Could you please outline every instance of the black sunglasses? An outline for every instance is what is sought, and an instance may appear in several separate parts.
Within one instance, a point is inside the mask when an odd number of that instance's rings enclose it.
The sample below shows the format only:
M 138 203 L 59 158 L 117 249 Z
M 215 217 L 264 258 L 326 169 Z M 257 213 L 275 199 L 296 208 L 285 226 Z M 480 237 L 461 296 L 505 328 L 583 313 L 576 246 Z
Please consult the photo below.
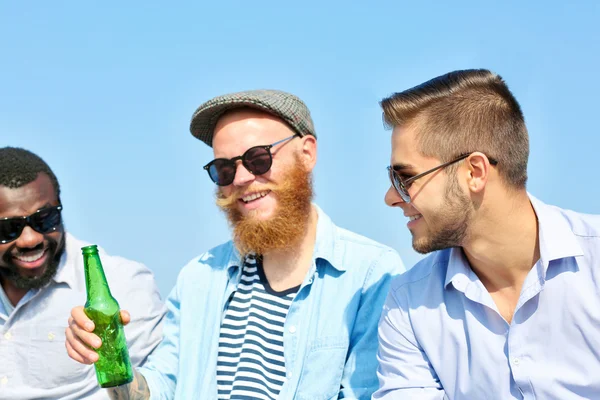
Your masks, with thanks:
M 55 231 L 61 222 L 61 215 L 62 205 L 44 208 L 43 208 L 28 216 L 18 217 L 13 217 L 0 219 L 0 243 L 5 244 L 15 240 L 19 237 L 26 226 L 30 226 L 34 230 L 42 234 L 49 233 Z
M 208 173 L 211 180 L 219 186 L 229 186 L 234 180 L 237 168 L 237 161 L 241 160 L 245 168 L 254 175 L 262 175 L 269 171 L 272 165 L 272 159 L 271 148 L 279 144 L 292 139 L 299 135 L 295 134 L 291 136 L 268 145 L 257 146 L 249 148 L 244 154 L 230 159 L 224 158 L 218 158 L 213 160 L 203 167 Z
M 387 167 L 390 179 L 393 186 L 404 202 L 409 203 L 412 201 L 408 190 L 413 182 L 418 179 L 438 170 L 460 161 L 470 156 L 473 153 L 466 153 L 451 161 L 444 163 L 424 172 L 412 177 L 405 179 L 402 178 L 398 172 L 391 166 Z M 490 164 L 494 166 L 498 164 L 497 160 L 488 157 Z

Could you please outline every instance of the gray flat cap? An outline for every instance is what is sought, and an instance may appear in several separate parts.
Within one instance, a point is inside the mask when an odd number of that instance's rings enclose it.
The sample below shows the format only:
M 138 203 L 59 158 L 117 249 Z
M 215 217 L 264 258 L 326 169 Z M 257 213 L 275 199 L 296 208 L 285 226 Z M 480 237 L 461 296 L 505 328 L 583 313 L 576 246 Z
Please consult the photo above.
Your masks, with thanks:
M 221 115 L 227 111 L 238 108 L 248 107 L 264 111 L 282 119 L 301 136 L 309 134 L 315 136 L 314 125 L 307 106 L 298 97 L 286 92 L 275 90 L 254 90 L 228 94 L 216 97 L 202 104 L 193 114 L 190 126 L 191 134 L 212 148 L 212 143 L 214 128 Z

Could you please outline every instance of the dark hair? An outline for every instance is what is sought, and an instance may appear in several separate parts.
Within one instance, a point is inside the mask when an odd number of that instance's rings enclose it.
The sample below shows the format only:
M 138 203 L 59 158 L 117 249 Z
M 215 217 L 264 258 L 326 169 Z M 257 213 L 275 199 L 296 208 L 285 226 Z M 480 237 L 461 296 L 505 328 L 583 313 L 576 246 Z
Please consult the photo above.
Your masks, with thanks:
M 497 169 L 500 175 L 510 187 L 524 188 L 527 178 L 527 165 L 529 153 L 529 141 L 524 119 L 520 106 L 504 81 L 500 76 L 484 69 L 455 71 L 439 76 L 413 88 L 394 94 L 380 102 L 383 112 L 384 122 L 390 126 L 410 126 L 416 128 L 416 138 L 421 154 L 436 157 L 445 163 L 462 154 L 479 151 L 498 161 Z
M 44 173 L 49 177 L 54 188 L 57 199 L 60 199 L 60 187 L 57 178 L 48 165 L 37 155 L 25 149 L 12 147 L 0 148 L 0 186 L 4 186 L 12 189 L 19 188 L 36 180 L 39 173 Z

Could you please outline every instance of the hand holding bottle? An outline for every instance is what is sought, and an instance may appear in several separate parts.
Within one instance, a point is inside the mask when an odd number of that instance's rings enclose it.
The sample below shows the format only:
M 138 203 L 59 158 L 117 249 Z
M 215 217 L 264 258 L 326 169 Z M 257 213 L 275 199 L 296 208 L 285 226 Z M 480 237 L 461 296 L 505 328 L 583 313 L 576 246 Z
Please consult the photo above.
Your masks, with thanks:
M 130 322 L 128 314 L 124 317 L 117 300 L 112 296 L 102 265 L 97 245 L 90 245 L 82 248 L 86 284 L 87 300 L 83 307 L 74 309 L 66 333 L 66 345 L 69 356 L 75 360 L 86 364 L 94 363 L 97 379 L 100 387 L 106 388 L 120 386 L 130 383 L 134 378 L 134 373 L 130 359 L 122 321 Z M 86 349 L 86 345 L 91 347 L 90 351 Z
M 98 360 L 98 354 L 92 349 L 98 349 L 101 345 L 101 339 L 93 333 L 95 326 L 94 322 L 88 318 L 83 310 L 83 306 L 79 306 L 72 309 L 71 314 L 68 320 L 68 326 L 65 331 L 66 337 L 65 345 L 69 356 L 74 360 L 80 363 L 87 364 L 92 364 Z M 130 315 L 126 310 L 121 310 L 120 313 L 121 320 L 124 326 L 130 322 Z

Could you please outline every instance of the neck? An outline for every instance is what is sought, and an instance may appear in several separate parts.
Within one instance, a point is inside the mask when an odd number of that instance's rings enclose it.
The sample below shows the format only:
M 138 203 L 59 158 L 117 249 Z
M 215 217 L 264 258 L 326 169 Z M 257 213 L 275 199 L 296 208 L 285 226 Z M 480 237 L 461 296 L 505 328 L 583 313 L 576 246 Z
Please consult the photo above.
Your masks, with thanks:
M 312 263 L 313 250 L 315 245 L 318 216 L 315 208 L 311 207 L 307 228 L 303 236 L 298 240 L 296 244 L 286 249 L 268 252 L 263 255 L 263 268 L 267 279 L 271 287 L 277 291 L 282 291 L 300 285 L 303 281 Z
M 482 215 L 471 231 L 463 247 L 464 252 L 473 270 L 490 292 L 510 288 L 520 292 L 521 287 L 527 275 L 540 256 L 537 217 L 525 190 L 517 193 L 505 194 L 495 193 L 490 197 L 494 199 L 494 209 L 478 210 Z
M 11 282 L 5 278 L 0 277 L 0 283 L 8 299 L 13 306 L 16 306 L 19 302 L 26 294 L 30 289 L 24 289 L 18 288 L 11 284 Z

